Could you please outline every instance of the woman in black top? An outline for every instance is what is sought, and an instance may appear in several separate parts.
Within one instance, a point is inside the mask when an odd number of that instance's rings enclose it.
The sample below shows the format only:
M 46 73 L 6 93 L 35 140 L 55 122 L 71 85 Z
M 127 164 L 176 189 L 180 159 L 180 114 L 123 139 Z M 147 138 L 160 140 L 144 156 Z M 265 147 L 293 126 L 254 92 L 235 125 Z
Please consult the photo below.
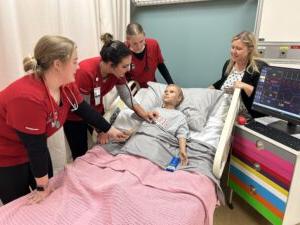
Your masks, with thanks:
M 263 66 L 268 65 L 264 62 L 256 59 L 257 55 L 257 50 L 256 39 L 252 32 L 243 32 L 233 37 L 231 47 L 231 58 L 225 62 L 223 67 L 221 79 L 216 82 L 210 87 L 232 93 L 234 88 L 241 88 L 241 95 L 243 103 L 250 114 L 253 118 L 264 116 L 264 115 L 258 112 L 251 109 L 257 84 L 260 76 L 260 72 Z
M 165 80 L 169 85 L 174 83 L 164 61 L 159 44 L 155 39 L 150 38 L 146 38 L 145 33 L 142 26 L 137 23 L 131 23 L 127 26 L 126 33 L 126 44 L 131 51 L 132 55 L 131 69 L 127 74 L 127 79 L 137 81 L 141 87 L 148 87 L 147 82 L 152 81 L 156 81 L 155 75 L 157 68 Z

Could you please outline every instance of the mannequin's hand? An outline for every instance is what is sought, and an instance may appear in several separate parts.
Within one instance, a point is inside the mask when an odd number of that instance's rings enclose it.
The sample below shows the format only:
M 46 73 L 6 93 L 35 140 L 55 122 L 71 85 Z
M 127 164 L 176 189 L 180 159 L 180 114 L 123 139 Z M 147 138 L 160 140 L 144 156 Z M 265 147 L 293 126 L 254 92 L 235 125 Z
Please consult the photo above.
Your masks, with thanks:
M 179 156 L 181 161 L 181 165 L 184 166 L 186 166 L 188 163 L 188 157 L 186 151 L 180 151 Z

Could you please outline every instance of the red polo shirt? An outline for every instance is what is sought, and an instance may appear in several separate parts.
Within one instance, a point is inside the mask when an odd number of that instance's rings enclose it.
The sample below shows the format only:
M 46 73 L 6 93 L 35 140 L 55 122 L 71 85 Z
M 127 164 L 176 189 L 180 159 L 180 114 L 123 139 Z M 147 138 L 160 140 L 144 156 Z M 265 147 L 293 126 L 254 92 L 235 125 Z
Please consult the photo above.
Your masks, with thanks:
M 161 51 L 158 42 L 154 39 L 145 38 L 146 46 L 146 47 L 143 59 L 138 59 L 133 53 L 132 55 L 132 59 L 133 69 L 128 73 L 131 79 L 137 81 L 141 86 L 142 87 L 147 87 L 147 82 L 150 81 L 155 81 L 155 73 L 158 65 L 162 63 L 163 63 L 163 59 Z M 128 47 L 130 47 L 128 44 L 127 42 Z
M 117 85 L 125 84 L 126 82 L 125 78 L 118 79 L 114 74 L 109 74 L 107 79 L 103 81 L 103 77 L 100 70 L 100 64 L 102 60 L 101 57 L 95 57 L 93 58 L 87 59 L 79 63 L 79 68 L 76 72 L 75 79 L 80 92 L 86 100 L 88 100 L 91 106 L 98 112 L 103 113 L 104 111 L 103 100 L 103 96 L 113 89 L 114 86 Z M 94 89 L 100 87 L 100 103 L 95 107 Z M 75 113 L 70 113 L 67 120 L 81 120 Z
M 60 128 L 52 127 L 51 123 L 53 116 L 53 112 L 57 112 L 57 118 L 62 126 L 66 119 L 71 106 L 69 100 L 74 104 L 75 100 L 80 104 L 83 100 L 75 84 L 69 84 L 61 88 L 61 103 L 59 106 L 52 97 L 48 95 L 47 89 L 42 81 L 32 75 L 26 75 L 14 82 L 5 89 L 0 92 L 0 167 L 12 166 L 24 163 L 29 161 L 26 148 L 19 138 L 15 130 L 29 134 L 45 134 L 49 137 Z

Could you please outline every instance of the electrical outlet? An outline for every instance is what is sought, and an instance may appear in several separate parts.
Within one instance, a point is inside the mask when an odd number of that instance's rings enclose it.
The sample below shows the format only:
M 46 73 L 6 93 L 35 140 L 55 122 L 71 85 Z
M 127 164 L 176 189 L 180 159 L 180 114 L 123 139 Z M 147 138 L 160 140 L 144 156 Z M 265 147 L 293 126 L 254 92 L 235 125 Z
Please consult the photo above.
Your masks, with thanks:
M 289 48 L 288 46 L 283 46 L 279 48 L 279 58 L 287 58 L 287 55 Z
M 264 57 L 266 48 L 265 46 L 258 46 L 258 49 L 257 50 L 260 56 L 260 57 Z
M 279 56 L 281 58 L 286 58 L 287 56 L 286 57 L 287 53 L 286 51 L 280 51 Z

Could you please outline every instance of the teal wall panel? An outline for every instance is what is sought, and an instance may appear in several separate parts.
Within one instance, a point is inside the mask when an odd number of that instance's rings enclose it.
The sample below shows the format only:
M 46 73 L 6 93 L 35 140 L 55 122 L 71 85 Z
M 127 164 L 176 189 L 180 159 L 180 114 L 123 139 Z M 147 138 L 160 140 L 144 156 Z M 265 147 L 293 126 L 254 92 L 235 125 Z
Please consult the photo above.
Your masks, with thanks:
M 230 53 L 231 37 L 243 30 L 254 31 L 257 4 L 257 0 L 212 0 L 202 2 L 167 5 L 140 7 L 132 7 L 131 21 L 135 21 L 142 24 L 147 36 L 157 39 L 160 44 L 166 64 L 175 82 L 184 87 L 206 87 L 210 84 L 219 79 L 224 62 L 229 57 Z M 157 77 L 159 81 L 164 81 L 158 72 Z

